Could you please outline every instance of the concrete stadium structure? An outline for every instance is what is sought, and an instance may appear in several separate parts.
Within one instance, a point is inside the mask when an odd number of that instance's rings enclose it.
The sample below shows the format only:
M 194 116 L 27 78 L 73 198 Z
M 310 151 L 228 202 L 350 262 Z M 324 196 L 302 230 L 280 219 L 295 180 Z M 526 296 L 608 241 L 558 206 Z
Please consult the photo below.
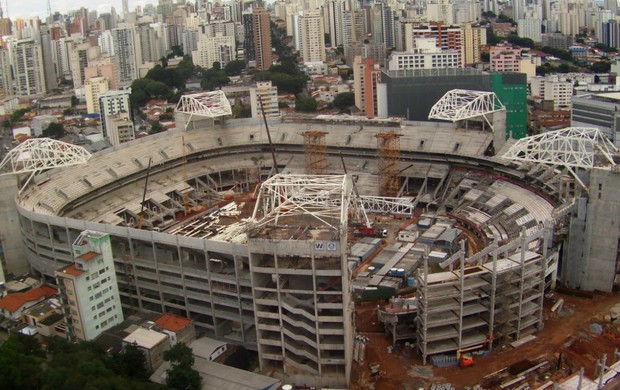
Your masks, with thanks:
M 456 253 L 441 272 L 431 273 L 425 260 L 416 274 L 419 286 L 416 346 L 423 357 L 478 346 L 485 348 L 516 340 L 542 327 L 543 289 L 553 286 L 557 277 L 574 287 L 611 290 L 614 281 L 595 284 L 597 267 L 602 264 L 615 275 L 618 234 L 618 204 L 611 194 L 620 187 L 616 170 L 606 167 L 579 174 L 590 187 L 590 193 L 580 192 L 569 174 L 560 169 L 484 156 L 492 150 L 494 134 L 480 127 L 430 122 L 412 123 L 325 119 L 278 119 L 269 122 L 280 175 L 275 173 L 264 124 L 256 120 L 191 121 L 180 115 L 178 128 L 190 130 L 155 135 L 96 153 L 86 164 L 39 173 L 16 198 L 19 223 L 29 269 L 54 284 L 54 271 L 72 262 L 71 243 L 85 229 L 110 233 L 120 293 L 124 308 L 176 313 L 191 318 L 201 332 L 258 351 L 261 369 L 291 382 L 327 386 L 348 386 L 352 360 L 354 323 L 347 253 L 352 239 L 348 234 L 350 205 L 355 203 L 351 174 L 356 175 L 356 187 L 363 196 L 379 198 L 375 135 L 390 129 L 400 134 L 401 193 L 416 194 L 402 199 L 408 206 L 423 205 L 450 215 L 486 245 L 479 253 L 468 257 L 465 250 Z M 222 195 L 248 193 L 260 182 L 276 186 L 272 195 L 258 191 L 254 218 L 229 220 L 211 213 L 227 203 Z M 304 131 L 325 130 L 329 176 L 305 176 Z M 139 217 L 149 158 L 152 162 L 143 217 Z M 579 233 L 610 221 L 614 217 L 615 229 L 590 231 L 588 236 Z M 579 259 L 559 248 L 582 245 Z M 610 247 L 603 255 L 592 242 L 604 239 Z M 175 217 L 189 208 L 196 214 L 180 223 Z M 593 222 L 608 206 L 616 216 Z M 281 195 L 295 186 L 315 191 Z M 237 206 L 250 216 L 253 203 Z M 389 199 L 383 205 L 367 211 L 386 212 Z M 346 162 L 349 175 L 343 175 L 341 156 Z M 307 204 L 317 206 L 309 213 Z

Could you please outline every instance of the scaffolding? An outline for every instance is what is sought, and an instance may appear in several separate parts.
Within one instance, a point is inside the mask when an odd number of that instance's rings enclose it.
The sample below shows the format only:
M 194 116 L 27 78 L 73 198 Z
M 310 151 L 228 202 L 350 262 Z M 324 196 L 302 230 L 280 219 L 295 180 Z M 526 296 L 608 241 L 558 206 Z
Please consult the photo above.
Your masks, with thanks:
M 462 250 L 452 262 L 460 261 L 454 269 L 451 264 L 449 272 L 433 273 L 429 272 L 428 256 L 416 275 L 418 285 L 417 330 L 416 344 L 425 364 L 429 356 L 440 354 L 454 353 L 475 348 L 482 350 L 505 345 L 532 334 L 543 327 L 543 301 L 545 288 L 552 286 L 557 274 L 558 253 L 549 251 L 551 237 L 550 226 L 546 225 L 529 232 L 523 231 L 521 237 L 503 246 L 498 246 L 496 242 L 486 250 L 466 259 Z M 542 253 L 532 251 L 531 247 L 537 242 L 541 243 Z
M 380 195 L 388 197 L 396 197 L 400 188 L 400 139 L 401 135 L 391 132 L 382 132 L 376 134 L 377 142 L 377 151 L 379 175 L 379 181 Z
M 303 133 L 304 138 L 305 152 L 306 173 L 310 175 L 323 175 L 327 174 L 326 144 L 325 137 L 328 133 L 323 131 L 311 130 L 313 131 L 307 131 Z

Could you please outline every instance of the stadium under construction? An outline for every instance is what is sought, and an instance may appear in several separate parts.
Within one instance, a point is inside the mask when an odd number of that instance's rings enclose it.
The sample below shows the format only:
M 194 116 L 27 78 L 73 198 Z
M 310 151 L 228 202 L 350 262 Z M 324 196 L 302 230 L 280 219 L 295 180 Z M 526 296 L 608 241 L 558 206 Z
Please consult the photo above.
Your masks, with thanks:
M 557 282 L 576 289 L 610 291 L 618 281 L 619 202 L 620 176 L 616 164 L 617 150 L 594 129 L 571 128 L 517 141 L 505 139 L 505 110 L 492 92 L 451 91 L 432 108 L 430 119 L 444 122 L 404 122 L 399 119 L 371 119 L 343 116 L 285 117 L 263 121 L 228 118 L 230 108 L 223 96 L 190 96 L 176 108 L 177 132 L 158 134 L 86 156 L 76 152 L 65 165 L 40 165 L 69 150 L 46 139 L 16 149 L 4 167 L 15 172 L 33 172 L 16 196 L 18 220 L 29 269 L 54 284 L 54 271 L 72 262 L 71 243 L 86 229 L 110 234 L 120 295 L 125 309 L 176 313 L 192 319 L 200 332 L 257 351 L 261 370 L 290 382 L 333 387 L 349 385 L 355 336 L 354 297 L 415 287 L 414 315 L 407 317 L 404 330 L 425 362 L 434 355 L 497 347 L 534 333 L 543 326 L 543 297 Z M 43 149 L 48 153 L 28 169 L 24 153 L 34 156 Z

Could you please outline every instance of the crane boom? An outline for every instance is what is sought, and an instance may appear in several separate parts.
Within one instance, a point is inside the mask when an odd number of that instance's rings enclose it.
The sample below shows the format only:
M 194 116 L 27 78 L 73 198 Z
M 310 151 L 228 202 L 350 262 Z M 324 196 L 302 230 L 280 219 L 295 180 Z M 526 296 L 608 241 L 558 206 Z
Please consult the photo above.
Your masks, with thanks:
M 355 181 L 352 177 L 352 184 L 356 199 L 357 207 L 362 215 L 363 221 L 366 228 L 371 229 L 372 225 L 368 217 L 363 204 L 356 185 Z M 348 175 L 345 162 L 342 153 L 340 153 L 340 157 L 345 175 L 349 176 Z
M 144 187 L 142 200 L 141 204 L 141 208 L 139 216 L 138 224 L 137 228 L 140 229 L 142 228 L 143 219 L 144 205 L 146 200 L 146 196 L 149 177 L 151 168 L 152 158 L 151 156 L 149 159 L 146 177 Z

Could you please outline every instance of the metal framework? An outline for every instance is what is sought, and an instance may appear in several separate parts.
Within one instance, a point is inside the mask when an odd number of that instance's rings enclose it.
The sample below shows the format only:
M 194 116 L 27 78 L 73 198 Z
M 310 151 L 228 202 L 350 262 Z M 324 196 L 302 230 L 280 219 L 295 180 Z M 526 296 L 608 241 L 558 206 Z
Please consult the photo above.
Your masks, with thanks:
M 377 139 L 377 151 L 379 174 L 379 186 L 381 194 L 388 197 L 396 197 L 400 188 L 400 139 L 401 135 L 391 132 L 382 132 L 375 135 Z
M 322 131 L 312 130 L 314 131 L 307 131 L 303 133 L 304 139 L 305 151 L 306 173 L 313 175 L 325 175 L 327 172 L 326 143 L 325 136 L 329 133 Z
M 604 135 L 598 128 L 574 127 L 569 127 L 561 130 L 548 132 L 538 135 L 528 137 L 518 140 L 502 157 L 509 160 L 547 164 L 566 167 L 580 184 L 585 188 L 587 188 L 575 173 L 574 168 L 589 169 L 603 165 L 603 161 L 612 166 L 616 165 L 613 156 L 618 153 L 618 149 Z M 602 159 L 596 157 L 602 155 Z
M 288 175 L 278 174 L 266 180 L 261 185 L 252 219 L 258 223 L 258 228 L 269 224 L 278 225 L 280 219 L 287 217 L 297 217 L 303 215 L 310 215 L 329 228 L 337 231 L 347 226 L 348 206 L 350 199 L 351 186 L 346 175 L 324 175 L 320 176 L 306 175 Z M 261 213 L 263 218 L 258 218 Z
M 91 154 L 82 147 L 48 138 L 37 138 L 27 140 L 14 148 L 7 154 L 0 164 L 0 171 L 8 171 L 3 174 L 13 174 L 30 173 L 28 179 L 21 188 L 24 188 L 34 176 L 44 170 L 81 164 L 86 162 L 91 158 Z
M 232 112 L 230 104 L 223 91 L 219 90 L 214 91 L 203 92 L 195 94 L 183 95 L 177 104 L 176 111 L 181 113 L 190 114 L 190 117 L 194 115 L 211 118 L 215 118 L 223 116 L 232 115 Z
M 363 209 L 368 213 L 374 213 L 396 215 L 400 215 L 410 217 L 414 215 L 415 209 L 419 199 L 411 197 L 388 197 L 366 196 L 360 196 L 359 200 L 363 206 Z
M 454 122 L 481 117 L 487 120 L 487 115 L 506 109 L 494 92 L 490 92 L 456 89 L 454 89 L 447 92 L 431 109 L 428 118 L 430 119 L 445 120 Z

